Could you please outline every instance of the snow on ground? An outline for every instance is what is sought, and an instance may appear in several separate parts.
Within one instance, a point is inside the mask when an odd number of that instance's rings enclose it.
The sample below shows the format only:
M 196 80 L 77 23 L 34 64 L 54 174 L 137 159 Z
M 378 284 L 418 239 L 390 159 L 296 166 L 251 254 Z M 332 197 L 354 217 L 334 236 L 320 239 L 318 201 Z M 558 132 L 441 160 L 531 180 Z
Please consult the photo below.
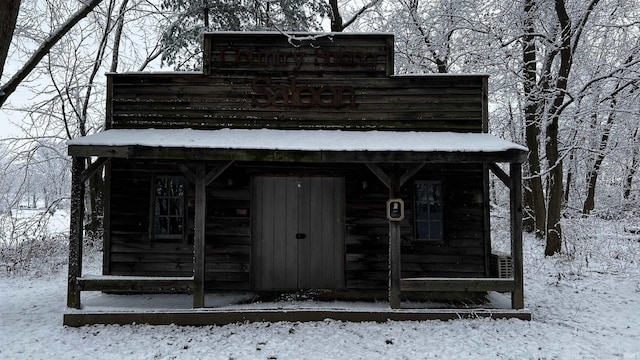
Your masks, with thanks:
M 525 238 L 525 304 L 533 313 L 533 321 L 476 319 L 471 320 L 373 323 L 348 323 L 337 321 L 302 323 L 261 323 L 195 327 L 132 325 L 99 325 L 74 328 L 61 326 L 66 297 L 66 275 L 64 270 L 45 276 L 0 276 L 0 359 L 301 359 L 640 359 L 640 236 L 625 231 L 625 224 L 611 221 L 595 223 L 589 220 L 574 220 L 565 226 L 566 252 L 560 256 L 546 259 L 543 255 L 543 244 L 531 237 Z

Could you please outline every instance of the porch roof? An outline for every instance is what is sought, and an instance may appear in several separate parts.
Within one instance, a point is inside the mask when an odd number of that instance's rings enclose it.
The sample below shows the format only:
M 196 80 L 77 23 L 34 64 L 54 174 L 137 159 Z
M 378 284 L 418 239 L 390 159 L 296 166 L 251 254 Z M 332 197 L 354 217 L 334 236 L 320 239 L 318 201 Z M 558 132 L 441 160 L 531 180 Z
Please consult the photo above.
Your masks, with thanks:
M 68 153 L 72 156 L 88 156 L 130 158 L 204 160 L 286 161 L 315 162 L 498 162 L 521 163 L 525 161 L 527 148 L 485 133 L 424 132 L 404 131 L 288 130 L 276 129 L 224 129 L 212 130 L 178 129 L 112 129 L 68 141 Z

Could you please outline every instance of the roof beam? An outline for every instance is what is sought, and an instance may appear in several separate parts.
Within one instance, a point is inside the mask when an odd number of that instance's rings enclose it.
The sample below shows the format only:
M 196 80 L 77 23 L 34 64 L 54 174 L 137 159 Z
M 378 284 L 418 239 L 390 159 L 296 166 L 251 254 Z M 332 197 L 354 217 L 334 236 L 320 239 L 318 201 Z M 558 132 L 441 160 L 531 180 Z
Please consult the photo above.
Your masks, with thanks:
M 211 161 L 267 161 L 324 163 L 322 162 L 349 163 L 470 163 L 522 163 L 526 161 L 526 150 L 512 149 L 494 152 L 432 151 L 425 152 L 415 151 L 367 151 L 363 150 L 351 151 L 316 151 L 294 150 L 260 149 L 190 148 L 153 147 L 137 146 L 113 146 L 69 145 L 69 155 L 87 157 L 92 156 L 122 158 L 151 159 L 183 160 L 192 161 L 200 160 Z

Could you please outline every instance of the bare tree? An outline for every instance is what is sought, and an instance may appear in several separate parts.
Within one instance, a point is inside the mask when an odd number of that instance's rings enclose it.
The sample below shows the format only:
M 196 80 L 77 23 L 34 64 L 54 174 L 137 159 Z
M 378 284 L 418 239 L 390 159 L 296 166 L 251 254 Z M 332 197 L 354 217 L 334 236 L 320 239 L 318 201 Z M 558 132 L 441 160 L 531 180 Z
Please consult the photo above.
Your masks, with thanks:
M 525 228 L 546 241 L 545 253 L 550 256 L 562 250 L 562 215 L 566 213 L 570 184 L 580 182 L 574 188 L 578 193 L 571 208 L 583 208 L 582 202 L 595 194 L 596 181 L 603 167 L 613 167 L 605 161 L 615 148 L 634 148 L 630 138 L 616 137 L 616 141 L 627 145 L 611 145 L 611 136 L 620 132 L 615 125 L 633 114 L 633 97 L 628 94 L 638 88 L 638 65 L 636 60 L 639 50 L 633 35 L 640 31 L 639 24 L 631 19 L 637 18 L 637 1 L 623 3 L 595 0 L 584 3 L 561 0 L 525 0 L 508 4 L 500 1 L 479 2 L 444 0 L 429 1 L 404 0 L 376 7 L 381 20 L 368 22 L 379 27 L 366 30 L 393 31 L 396 35 L 396 66 L 400 72 L 416 73 L 441 72 L 483 72 L 491 75 L 491 130 L 525 143 L 530 151 L 527 165 L 524 197 L 527 216 Z M 573 168 L 564 169 L 568 157 Z
M 99 1 L 90 3 L 95 11 L 85 14 L 91 21 L 79 22 L 80 12 L 89 10 L 85 5 L 81 10 L 69 9 L 65 0 L 58 3 L 48 0 L 51 6 L 45 7 L 49 14 L 40 14 L 40 18 L 51 19 L 50 29 L 59 29 L 55 19 L 73 18 L 77 25 L 66 29 L 65 35 L 51 45 L 56 50 L 46 53 L 38 63 L 32 63 L 33 69 L 31 79 L 36 79 L 37 86 L 30 88 L 27 81 L 23 87 L 32 91 L 34 99 L 25 105 L 9 108 L 24 115 L 19 125 L 24 136 L 3 140 L 13 148 L 13 162 L 29 164 L 23 168 L 24 176 L 35 179 L 39 170 L 56 163 L 65 173 L 52 172 L 64 178 L 68 170 L 69 161 L 64 151 L 49 154 L 46 158 L 35 160 L 34 154 L 41 154 L 44 148 L 53 148 L 55 144 L 64 144 L 65 140 L 87 135 L 100 129 L 103 123 L 104 79 L 102 75 L 105 71 L 116 71 L 119 63 L 122 67 L 143 67 L 160 54 L 157 50 L 138 56 L 143 47 L 130 45 L 140 40 L 135 27 L 143 24 L 133 23 L 129 34 L 124 30 L 128 24 L 125 17 L 129 14 L 134 19 L 148 20 L 157 8 L 147 4 L 145 0 L 109 0 L 99 7 Z M 99 231 L 101 219 L 101 190 L 103 186 L 102 174 L 98 173 L 89 180 L 90 230 Z M 51 188 L 41 187 L 36 189 L 43 198 L 49 198 Z M 120 45 L 124 41 L 130 50 L 124 60 L 120 54 Z M 22 14 L 27 20 L 39 14 Z M 31 21 L 24 21 L 25 26 L 31 26 Z M 30 30 L 23 27 L 22 32 Z
M 562 235 L 561 218 L 564 197 L 563 192 L 563 155 L 560 151 L 560 121 L 562 113 L 574 99 L 568 98 L 570 76 L 574 63 L 574 57 L 590 17 L 600 0 L 591 0 L 575 20 L 570 17 L 564 0 L 555 0 L 553 9 L 549 18 L 552 31 L 545 35 L 545 41 L 532 41 L 538 32 L 529 25 L 535 22 L 536 10 L 540 10 L 540 4 L 534 0 L 526 0 L 525 5 L 525 32 L 529 36 L 524 40 L 523 60 L 525 77 L 525 95 L 527 99 L 525 114 L 527 121 L 527 144 L 530 148 L 529 165 L 529 173 L 534 178 L 544 176 L 546 180 L 546 189 L 542 189 L 542 181 L 531 181 L 531 194 L 533 201 L 528 204 L 533 207 L 536 218 L 536 232 L 543 235 L 546 240 L 545 255 L 552 255 L 561 251 L 562 245 Z M 537 145 L 542 141 L 546 163 L 546 173 L 542 173 L 540 150 Z M 546 207 L 541 209 L 541 199 L 545 198 L 546 193 Z M 538 219 L 546 212 L 545 223 Z M 532 81 L 535 73 L 537 77 L 534 87 Z M 538 60 L 536 54 L 542 54 L 542 59 Z M 535 63 L 540 63 L 541 67 L 537 69 Z
M 9 81 L 0 87 L 0 106 L 1 108 L 9 96 L 15 91 L 18 86 L 34 69 L 50 51 L 52 47 L 74 27 L 77 23 L 88 15 L 102 0 L 92 0 L 80 8 L 77 12 L 70 16 L 68 20 L 48 37 L 32 55 L 28 61 L 23 66 Z M 3 60 L 2 65 L 6 60 L 6 56 L 5 59 L 0 58 L 0 60 Z M 15 29 L 15 20 L 13 27 Z M 15 2 L 15 0 L 10 1 Z

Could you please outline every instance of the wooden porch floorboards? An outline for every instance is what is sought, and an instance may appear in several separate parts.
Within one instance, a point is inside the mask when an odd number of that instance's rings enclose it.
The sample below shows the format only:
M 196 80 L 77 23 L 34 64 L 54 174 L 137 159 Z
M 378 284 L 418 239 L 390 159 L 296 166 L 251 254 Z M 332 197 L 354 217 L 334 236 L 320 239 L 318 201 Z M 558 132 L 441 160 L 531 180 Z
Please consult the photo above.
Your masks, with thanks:
M 297 310 L 285 309 L 237 310 L 206 309 L 178 310 L 131 311 L 107 312 L 102 311 L 94 312 L 71 309 L 64 313 L 64 325 L 75 327 L 94 324 L 132 324 L 166 325 L 171 324 L 186 326 L 223 325 L 238 323 L 265 322 L 309 322 L 331 320 L 354 322 L 418 321 L 433 320 L 448 320 L 482 318 L 531 320 L 531 312 L 526 309 L 517 310 L 509 309 L 400 309 L 381 311 L 371 311 L 336 309 L 301 309 Z
M 194 309 L 181 307 L 185 304 L 179 303 L 178 307 L 158 307 L 157 303 L 151 307 L 123 308 L 121 303 L 115 303 L 112 308 L 106 303 L 112 303 L 114 294 L 107 298 L 107 302 L 96 301 L 97 306 L 89 306 L 83 309 L 67 308 L 64 314 L 64 326 L 79 326 L 95 324 L 139 324 L 162 325 L 172 324 L 188 326 L 217 325 L 257 322 L 304 322 L 323 321 L 327 319 L 352 322 L 420 321 L 431 320 L 448 320 L 482 318 L 531 320 L 531 311 L 527 309 L 510 309 L 502 306 L 507 299 L 501 299 L 502 294 L 493 293 L 498 297 L 498 301 L 470 307 L 431 307 L 444 305 L 436 303 L 425 303 L 423 307 L 415 308 L 416 303 L 402 302 L 403 308 L 392 309 L 385 303 L 357 302 L 312 302 L 300 301 L 270 302 L 258 304 L 241 304 L 217 306 L 216 302 L 210 302 L 211 307 Z

